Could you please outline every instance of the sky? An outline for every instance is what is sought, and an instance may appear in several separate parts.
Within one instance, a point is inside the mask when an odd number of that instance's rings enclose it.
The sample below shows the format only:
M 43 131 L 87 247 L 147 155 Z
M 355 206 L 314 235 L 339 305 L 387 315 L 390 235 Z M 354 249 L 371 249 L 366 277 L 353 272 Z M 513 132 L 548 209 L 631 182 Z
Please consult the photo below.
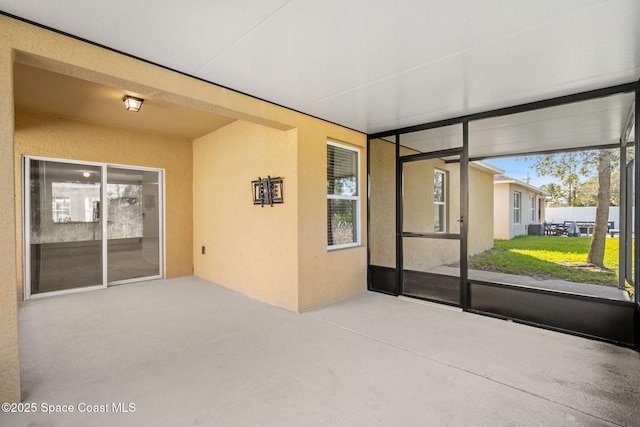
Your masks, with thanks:
M 517 179 L 521 181 L 527 182 L 527 178 L 530 178 L 529 184 L 538 187 L 551 182 L 555 179 L 548 176 L 542 177 L 538 177 L 533 167 L 534 161 L 532 160 L 525 160 L 524 157 L 519 157 L 515 158 L 497 158 L 483 161 L 498 168 L 505 170 L 504 175 Z

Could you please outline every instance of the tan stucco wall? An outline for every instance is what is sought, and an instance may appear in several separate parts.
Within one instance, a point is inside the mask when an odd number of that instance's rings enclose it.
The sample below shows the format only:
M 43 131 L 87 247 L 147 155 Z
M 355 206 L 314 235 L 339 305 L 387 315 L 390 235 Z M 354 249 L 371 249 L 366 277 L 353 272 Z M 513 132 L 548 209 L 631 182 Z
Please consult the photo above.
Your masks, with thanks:
M 309 117 L 304 117 L 298 129 L 298 224 L 299 294 L 298 311 L 307 310 L 352 296 L 366 289 L 367 265 L 367 249 L 366 222 L 367 214 L 366 191 L 366 135 L 315 120 Z M 361 246 L 337 250 L 327 250 L 327 168 L 326 164 L 327 140 L 344 144 L 359 149 L 360 154 L 361 236 Z
M 366 232 L 361 232 L 361 246 L 335 251 L 327 250 L 326 147 L 328 139 L 359 148 L 361 157 L 361 226 L 366 225 L 366 139 L 364 135 L 292 112 L 298 125 L 292 130 L 284 131 L 240 120 L 194 141 L 194 254 L 195 274 L 225 286 L 296 311 L 304 311 L 354 295 L 366 289 Z M 252 204 L 251 181 L 268 175 L 284 177 L 284 204 L 261 208 Z M 206 246 L 206 255 L 201 254 L 202 245 Z
M 369 159 L 370 163 L 370 200 L 369 247 L 372 265 L 392 268 L 396 268 L 396 173 L 395 144 L 385 140 L 371 140 Z M 433 181 L 433 171 L 409 165 L 404 185 L 407 189 L 407 202 L 409 206 L 413 206 L 405 219 L 405 231 L 418 231 L 418 228 L 433 229 L 432 208 L 427 201 L 423 179 Z M 400 156 L 416 154 L 419 152 L 400 146 Z M 431 165 L 443 165 L 443 162 L 431 161 Z
M 396 177 L 395 144 L 382 140 L 371 140 L 370 145 L 370 170 L 370 186 L 369 247 L 372 265 L 392 268 L 396 268 L 396 195 Z
M 296 152 L 297 130 L 283 131 L 242 121 L 237 121 L 217 131 L 194 141 L 194 256 L 195 274 L 206 279 L 284 307 L 294 310 L 298 308 L 298 264 L 297 260 L 298 248 L 296 224 L 297 220 L 297 173 Z M 284 181 L 284 203 L 263 207 L 253 204 L 251 181 L 269 176 L 282 177 Z M 202 246 L 207 248 L 202 255 Z
M 13 152 L 14 115 L 12 78 L 13 60 L 13 52 L 9 49 L 4 48 L 0 50 L 0 208 L 3 213 L 0 217 L 0 234 L 2 241 L 0 248 L 0 402 L 16 402 L 20 400 L 20 379 L 16 282 L 17 278 L 16 247 L 16 224 L 14 195 L 15 189 L 14 185 Z
M 19 219 L 22 213 L 21 174 L 21 156 L 26 155 L 158 168 L 165 170 L 165 205 L 167 206 L 165 222 L 166 256 L 166 277 L 174 277 L 192 274 L 193 199 L 192 194 L 192 142 L 187 140 L 93 124 L 35 113 L 17 110 L 15 121 L 15 147 L 14 162 L 16 202 L 16 215 Z M 18 247 L 16 254 L 18 265 L 22 266 L 22 229 L 18 227 L 17 239 Z M 22 274 L 21 268 L 18 272 L 17 286 L 19 295 L 23 295 Z
M 487 250 L 493 247 L 494 239 L 494 223 L 493 219 L 494 211 L 494 204 L 493 200 L 494 196 L 494 176 L 472 166 L 469 169 L 469 212 L 468 225 L 469 229 L 468 238 L 468 254 L 471 256 Z

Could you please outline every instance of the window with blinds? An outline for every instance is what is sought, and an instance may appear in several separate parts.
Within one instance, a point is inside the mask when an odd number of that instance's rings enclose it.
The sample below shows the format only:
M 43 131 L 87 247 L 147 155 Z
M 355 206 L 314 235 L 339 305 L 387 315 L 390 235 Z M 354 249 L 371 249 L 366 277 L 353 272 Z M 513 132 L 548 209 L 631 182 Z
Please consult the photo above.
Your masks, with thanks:
M 327 236 L 328 248 L 333 249 L 359 245 L 359 236 L 360 232 L 358 223 L 360 207 L 359 174 L 359 151 L 339 144 L 328 142 L 327 147 Z

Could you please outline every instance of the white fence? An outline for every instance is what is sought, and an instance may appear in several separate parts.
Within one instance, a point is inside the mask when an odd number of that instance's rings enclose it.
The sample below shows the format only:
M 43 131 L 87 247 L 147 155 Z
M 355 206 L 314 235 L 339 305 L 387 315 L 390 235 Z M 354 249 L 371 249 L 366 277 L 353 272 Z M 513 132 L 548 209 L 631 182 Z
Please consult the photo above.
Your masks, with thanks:
M 562 223 L 565 221 L 595 221 L 596 211 L 596 207 L 547 207 L 545 211 L 546 222 L 551 223 Z M 609 207 L 609 221 L 614 223 L 614 228 L 619 230 L 620 216 L 620 207 Z

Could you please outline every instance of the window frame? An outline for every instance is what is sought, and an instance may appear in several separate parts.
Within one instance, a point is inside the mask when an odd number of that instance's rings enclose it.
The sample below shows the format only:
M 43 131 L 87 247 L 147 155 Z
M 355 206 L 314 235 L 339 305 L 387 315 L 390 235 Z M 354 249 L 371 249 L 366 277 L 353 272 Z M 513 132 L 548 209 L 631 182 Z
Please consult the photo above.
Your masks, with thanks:
M 537 221 L 537 217 L 536 213 L 537 209 L 536 208 L 537 202 L 537 198 L 535 194 L 533 196 L 532 194 L 530 198 L 531 206 L 531 219 L 532 223 L 538 222 Z
M 448 189 L 448 181 L 447 172 L 441 169 L 434 168 L 434 190 L 435 192 L 436 175 L 441 174 L 443 178 L 442 181 L 442 190 L 443 202 L 437 202 L 434 196 L 434 226 L 434 233 L 445 234 L 447 233 L 448 223 L 447 219 L 448 211 L 448 199 L 447 195 Z M 442 225 L 442 229 L 438 231 L 436 230 L 435 213 L 439 206 L 443 206 L 443 214 L 441 219 Z
M 522 193 L 518 191 L 514 191 L 513 194 L 514 195 L 513 199 L 513 203 L 512 207 L 513 211 L 513 224 L 521 224 L 521 215 L 522 197 Z
M 57 196 L 51 195 L 52 209 L 52 223 L 57 224 L 71 222 L 70 209 L 70 196 Z M 62 219 L 66 217 L 70 219 L 67 221 Z
M 352 196 L 336 195 L 327 193 L 327 213 L 326 222 L 328 231 L 330 227 L 330 219 L 328 215 L 328 209 L 330 200 L 348 200 L 355 201 L 355 211 L 353 215 L 354 239 L 355 241 L 350 243 L 329 245 L 327 235 L 327 250 L 334 250 L 361 246 L 361 181 L 360 177 L 361 165 L 361 153 L 359 148 L 354 147 L 338 143 L 331 141 L 327 141 L 327 147 L 331 146 L 354 152 L 356 155 L 356 169 L 355 173 L 356 183 L 356 194 Z M 326 151 L 328 160 L 328 148 Z M 328 179 L 328 168 L 326 172 Z

